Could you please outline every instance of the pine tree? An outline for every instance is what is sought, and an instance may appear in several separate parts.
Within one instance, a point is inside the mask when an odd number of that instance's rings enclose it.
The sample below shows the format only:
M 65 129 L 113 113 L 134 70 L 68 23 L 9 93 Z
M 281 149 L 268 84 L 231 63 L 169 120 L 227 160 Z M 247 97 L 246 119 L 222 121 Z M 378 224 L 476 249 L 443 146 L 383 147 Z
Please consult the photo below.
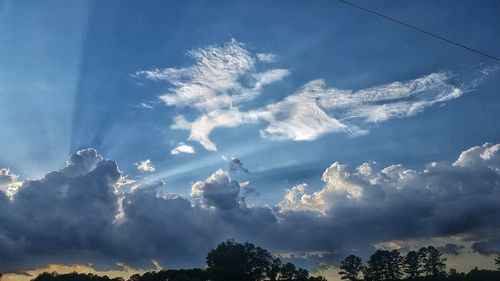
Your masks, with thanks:
M 415 279 L 419 277 L 422 272 L 421 263 L 421 255 L 415 251 L 411 251 L 407 253 L 407 254 L 404 261 L 404 270 L 407 275 L 409 279 Z
M 446 273 L 446 263 L 445 265 L 446 258 L 443 258 L 441 253 L 433 246 L 428 247 L 419 249 L 419 253 L 422 257 L 423 267 L 425 272 L 427 276 L 431 276 L 435 277 L 444 276 Z
M 343 270 L 338 273 L 343 276 L 340 278 L 343 280 L 356 281 L 361 280 L 359 276 L 363 269 L 363 266 L 361 258 L 357 256 L 353 255 L 350 255 L 344 259 L 341 263 L 340 269 Z

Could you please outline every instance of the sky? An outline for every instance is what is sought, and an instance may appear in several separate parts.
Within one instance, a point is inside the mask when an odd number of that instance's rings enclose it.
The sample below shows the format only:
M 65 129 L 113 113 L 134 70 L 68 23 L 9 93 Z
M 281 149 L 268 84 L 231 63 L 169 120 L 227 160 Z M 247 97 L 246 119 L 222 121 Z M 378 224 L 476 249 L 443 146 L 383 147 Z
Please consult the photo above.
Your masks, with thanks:
M 500 117 L 500 66 L 498 62 L 335 1 L 14 1 L 0 0 L 0 153 L 0 272 L 24 272 L 38 268 L 90 264 L 100 270 L 123 269 L 117 263 L 135 268 L 153 267 L 152 259 L 167 268 L 202 266 L 205 252 L 227 237 L 256 243 L 313 270 L 333 270 L 343 256 L 355 252 L 366 259 L 373 249 L 383 247 L 411 248 L 430 242 L 444 248 L 453 266 L 465 269 L 475 265 L 492 268 L 492 254 L 500 252 L 500 132 L 498 124 Z M 500 48 L 499 1 L 357 1 L 358 4 L 498 57 Z

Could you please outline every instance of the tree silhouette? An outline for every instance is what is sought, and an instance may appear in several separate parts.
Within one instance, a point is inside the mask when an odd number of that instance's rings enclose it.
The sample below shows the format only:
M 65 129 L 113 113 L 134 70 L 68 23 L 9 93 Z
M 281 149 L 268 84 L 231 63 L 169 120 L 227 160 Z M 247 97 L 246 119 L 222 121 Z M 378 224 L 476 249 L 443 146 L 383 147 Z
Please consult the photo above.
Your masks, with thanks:
M 316 281 L 327 281 L 322 277 L 310 277 L 308 271 L 301 268 L 297 268 L 291 263 L 282 264 L 279 259 L 274 259 L 270 253 L 266 250 L 249 243 L 240 244 L 231 239 L 221 243 L 214 249 L 209 252 L 207 256 L 207 267 L 206 271 L 211 280 L 216 281 Z
M 207 272 L 214 281 L 232 281 L 236 280 L 247 281 L 258 281 L 265 280 L 266 276 L 266 272 L 270 267 L 273 260 L 271 254 L 267 251 L 259 247 L 255 247 L 253 244 L 247 243 L 242 244 L 237 243 L 233 240 L 228 240 L 221 243 L 214 249 L 209 252 L 206 259 L 207 265 Z
M 282 265 L 280 269 L 279 279 L 278 280 L 288 281 L 295 280 L 307 280 L 309 275 L 308 271 L 300 268 L 298 269 L 291 263 L 287 263 L 283 265 Z
M 422 272 L 421 263 L 421 255 L 415 251 L 409 251 L 405 257 L 404 262 L 404 271 L 407 275 L 409 279 L 415 279 L 419 277 Z
M 451 268 L 448 274 L 448 276 L 447 281 L 465 281 L 466 275 L 463 273 L 458 272 L 456 269 L 452 268 Z
M 427 248 L 422 248 L 418 251 L 422 258 L 423 266 L 425 272 L 427 276 L 438 277 L 446 275 L 446 263 L 445 265 L 446 258 L 443 258 L 441 253 L 436 248 L 432 246 L 428 246 Z
M 436 248 L 430 246 L 421 248 L 417 251 L 409 251 L 404 259 L 397 250 L 390 251 L 384 250 L 378 250 L 370 257 L 365 267 L 361 262 L 361 259 L 353 255 L 348 256 L 342 261 L 339 273 L 343 280 L 384 281 L 485 281 L 500 281 L 500 267 L 498 271 L 490 270 L 481 270 L 476 267 L 466 274 L 455 269 L 451 268 L 448 274 L 445 270 L 446 268 L 445 262 L 446 260 Z M 356 268 L 363 268 L 363 279 L 356 279 L 355 274 L 347 274 L 356 271 L 352 269 L 354 263 Z M 500 254 L 495 260 L 496 265 L 500 264 Z
M 359 257 L 354 255 L 350 255 L 347 257 L 341 262 L 340 270 L 339 274 L 342 275 L 341 279 L 343 280 L 356 281 L 360 280 L 359 277 L 364 267 L 362 263 L 362 259 Z
M 267 271 L 266 276 L 267 274 L 267 279 L 271 281 L 277 281 L 280 273 L 281 267 L 282 264 L 280 259 L 276 258 L 277 259 L 273 259 L 273 260 Z
M 37 276 L 36 278 L 32 279 L 32 281 L 125 281 L 120 277 L 114 278 L 110 278 L 107 276 L 100 276 L 89 273 L 87 274 L 74 272 L 65 274 L 59 274 L 55 272 L 49 273 L 45 272 Z
M 142 275 L 135 274 L 129 277 L 128 281 L 166 281 L 164 280 L 173 281 L 203 281 L 208 280 L 208 276 L 204 270 L 195 268 L 195 269 L 166 270 L 161 270 L 157 272 L 153 271 L 154 272 L 147 272 Z
M 307 270 L 297 267 L 291 263 L 282 263 L 280 259 L 274 257 L 266 250 L 249 243 L 238 243 L 233 240 L 226 240 L 210 251 L 207 256 L 207 269 L 196 268 L 192 269 L 164 270 L 148 272 L 141 274 L 133 274 L 127 281 L 327 281 L 323 276 L 312 277 Z M 341 263 L 340 279 L 350 281 L 500 281 L 500 271 L 474 269 L 466 274 L 453 269 L 446 273 L 445 257 L 435 248 L 430 246 L 421 248 L 418 252 L 410 250 L 404 258 L 397 250 L 388 251 L 384 250 L 378 250 L 370 256 L 366 266 L 362 262 L 361 258 L 354 255 L 348 255 Z M 124 281 L 122 277 L 114 278 L 92 274 L 75 273 L 61 274 L 54 272 L 50 273 L 44 272 L 31 281 Z M 495 264 L 500 265 L 500 254 L 495 260 Z M 360 278 L 361 272 L 364 278 Z
M 498 267 L 499 266 L 497 269 L 500 270 L 500 257 L 500 253 L 495 259 L 495 263 Z
M 403 273 L 402 271 L 403 259 L 399 252 L 396 250 L 391 251 L 383 250 L 377 250 L 370 258 L 368 262 L 368 266 L 364 269 L 364 276 L 365 280 L 370 281 L 381 281 L 398 280 L 402 277 Z

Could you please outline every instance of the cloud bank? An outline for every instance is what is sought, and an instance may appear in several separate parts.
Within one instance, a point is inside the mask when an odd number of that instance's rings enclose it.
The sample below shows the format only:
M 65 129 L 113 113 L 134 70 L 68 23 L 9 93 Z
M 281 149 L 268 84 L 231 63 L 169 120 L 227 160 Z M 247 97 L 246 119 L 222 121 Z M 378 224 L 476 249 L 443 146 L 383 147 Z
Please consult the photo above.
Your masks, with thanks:
M 323 79 L 309 81 L 297 90 L 278 101 L 267 99 L 265 106 L 255 106 L 254 102 L 265 86 L 281 81 L 290 74 L 290 70 L 278 68 L 267 68 L 268 64 L 276 61 L 276 55 L 268 53 L 251 53 L 243 44 L 233 40 L 227 43 L 193 50 L 188 53 L 195 61 L 194 65 L 188 67 L 156 69 L 136 72 L 136 76 L 152 80 L 169 82 L 170 89 L 159 97 L 166 105 L 191 108 L 198 112 L 194 120 L 189 120 L 183 115 L 176 116 L 170 128 L 190 131 L 188 140 L 200 143 L 205 149 L 213 151 L 217 150 L 216 144 L 210 140 L 210 135 L 215 128 L 233 128 L 243 124 L 260 124 L 265 127 L 259 131 L 262 138 L 275 140 L 311 141 L 329 133 L 347 133 L 351 135 L 360 135 L 368 132 L 369 124 L 374 124 L 397 118 L 409 117 L 422 112 L 429 107 L 458 98 L 465 93 L 474 90 L 485 77 L 496 71 L 498 67 L 485 68 L 475 77 L 462 81 L 452 72 L 436 72 L 403 82 L 397 81 L 358 90 L 348 90 L 328 87 Z
M 227 171 L 220 170 L 192 185 L 190 198 L 158 191 L 164 182 L 136 185 L 128 192 L 120 192 L 119 186 L 123 178 L 115 162 L 103 158 L 93 149 L 82 150 L 70 156 L 65 167 L 61 170 L 49 172 L 41 180 L 26 180 L 10 198 L 3 189 L 0 193 L 0 271 L 13 271 L 55 263 L 90 263 L 102 268 L 114 266 L 117 261 L 134 266 L 144 266 L 154 259 L 169 267 L 202 266 L 205 252 L 223 239 L 232 238 L 253 242 L 280 253 L 321 253 L 332 262 L 353 251 L 363 254 L 371 251 L 374 244 L 385 241 L 460 235 L 477 242 L 473 249 L 483 253 L 498 252 L 498 236 L 500 215 L 500 144 L 487 144 L 465 150 L 454 163 L 431 163 L 420 171 L 408 169 L 399 164 L 379 168 L 373 163 L 364 163 L 354 169 L 336 162 L 326 169 L 322 177 L 324 186 L 315 192 L 309 192 L 306 184 L 289 188 L 281 202 L 273 207 L 257 207 L 246 204 L 244 187 L 230 177 Z M 459 249 L 449 247 L 452 252 Z

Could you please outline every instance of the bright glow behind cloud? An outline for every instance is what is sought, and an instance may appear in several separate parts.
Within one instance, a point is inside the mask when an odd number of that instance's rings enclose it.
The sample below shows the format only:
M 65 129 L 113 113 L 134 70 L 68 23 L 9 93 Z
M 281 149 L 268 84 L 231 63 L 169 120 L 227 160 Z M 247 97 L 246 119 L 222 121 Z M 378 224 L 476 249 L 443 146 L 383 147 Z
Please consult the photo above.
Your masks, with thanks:
M 142 172 L 153 172 L 155 171 L 155 167 L 149 158 L 145 160 L 141 161 L 137 163 L 136 162 L 137 170 L 138 170 Z

